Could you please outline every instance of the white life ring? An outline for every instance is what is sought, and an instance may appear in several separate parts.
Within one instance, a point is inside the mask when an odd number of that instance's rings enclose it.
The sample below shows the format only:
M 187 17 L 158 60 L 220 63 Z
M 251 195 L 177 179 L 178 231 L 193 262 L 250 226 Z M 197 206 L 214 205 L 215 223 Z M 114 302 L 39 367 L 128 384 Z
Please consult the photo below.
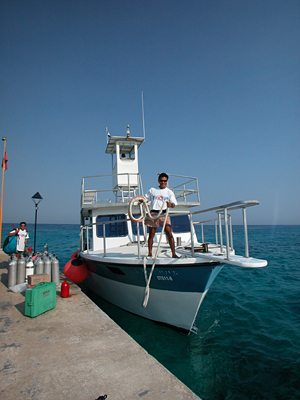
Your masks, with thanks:
M 160 217 L 161 214 L 167 202 L 167 200 L 164 201 L 161 209 L 157 215 L 151 215 L 148 204 L 147 200 L 141 195 L 138 195 L 133 197 L 130 201 L 129 206 L 129 212 L 128 210 L 130 220 L 135 223 L 142 222 L 145 218 L 147 214 L 149 218 L 150 218 L 154 220 Z M 141 216 L 139 218 L 135 218 L 133 215 L 132 209 L 134 205 L 140 205 Z
M 129 212 L 129 217 L 131 221 L 136 223 L 141 222 L 145 219 L 146 215 L 147 202 L 145 198 L 143 196 L 139 195 L 135 196 L 130 200 L 129 206 L 129 209 L 128 214 Z M 141 216 L 137 218 L 136 219 L 133 215 L 133 211 L 132 209 L 134 205 L 138 205 L 140 206 Z

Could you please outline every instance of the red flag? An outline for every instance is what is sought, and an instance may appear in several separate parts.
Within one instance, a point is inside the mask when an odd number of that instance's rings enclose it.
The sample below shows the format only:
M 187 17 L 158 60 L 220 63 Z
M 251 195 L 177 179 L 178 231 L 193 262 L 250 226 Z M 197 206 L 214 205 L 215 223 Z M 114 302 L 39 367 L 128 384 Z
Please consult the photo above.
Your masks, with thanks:
M 3 160 L 2 161 L 2 169 L 3 167 L 3 162 L 5 162 L 5 169 L 6 171 L 8 167 L 7 166 L 7 162 L 8 160 L 7 155 L 5 150 L 5 156 Z

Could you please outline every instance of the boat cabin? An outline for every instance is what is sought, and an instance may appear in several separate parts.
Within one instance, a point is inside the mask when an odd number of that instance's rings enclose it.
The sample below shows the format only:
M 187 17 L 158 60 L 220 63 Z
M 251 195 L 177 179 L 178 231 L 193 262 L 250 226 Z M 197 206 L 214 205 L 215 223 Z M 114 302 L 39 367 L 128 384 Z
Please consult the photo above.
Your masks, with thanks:
M 85 241 L 90 250 L 103 250 L 104 246 L 108 248 L 116 245 L 116 238 L 119 245 L 137 241 L 139 235 L 141 241 L 145 240 L 147 228 L 142 223 L 136 224 L 128 219 L 128 208 L 130 200 L 137 195 L 143 195 L 142 181 L 139 171 L 138 149 L 144 141 L 144 137 L 130 137 L 129 125 L 127 128 L 127 136 L 115 136 L 109 137 L 105 153 L 111 155 L 111 175 L 102 175 L 83 178 L 81 194 L 81 224 L 90 226 L 85 229 L 86 234 Z M 176 211 L 188 213 L 189 207 L 200 205 L 198 182 L 196 178 L 178 176 L 169 174 L 172 184 L 174 183 L 173 190 L 178 202 Z M 172 219 L 173 232 L 176 241 L 176 231 L 182 239 L 182 234 L 190 235 L 191 224 L 187 215 L 175 216 L 170 215 Z M 158 235 L 161 229 L 156 229 Z M 193 195 L 193 199 L 189 200 Z

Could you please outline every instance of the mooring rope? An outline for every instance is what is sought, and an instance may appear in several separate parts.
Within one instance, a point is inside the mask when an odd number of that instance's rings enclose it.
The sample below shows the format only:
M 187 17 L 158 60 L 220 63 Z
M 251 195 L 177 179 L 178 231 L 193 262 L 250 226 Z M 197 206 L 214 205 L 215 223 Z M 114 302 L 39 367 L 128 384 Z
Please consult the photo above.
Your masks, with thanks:
M 167 201 L 165 200 L 163 203 L 161 210 L 159 211 L 157 215 L 153 216 L 151 214 L 149 207 L 150 202 L 147 202 L 145 198 L 140 195 L 138 195 L 133 197 L 130 201 L 129 206 L 129 212 L 128 212 L 130 220 L 133 222 L 138 223 L 143 221 L 147 215 L 152 219 L 154 220 L 160 217 L 160 216 Z M 137 218 L 133 216 L 133 211 L 132 209 L 137 203 L 140 207 L 141 216 Z
M 167 219 L 169 211 L 168 207 L 167 209 L 161 233 L 160 238 L 156 252 L 151 269 L 149 276 L 148 278 L 147 274 L 146 265 L 147 257 L 144 257 L 143 263 L 144 269 L 145 283 L 146 281 L 145 293 L 144 298 L 143 307 L 146 308 L 148 303 L 150 292 L 150 284 L 153 272 L 155 267 L 156 261 L 160 248 L 162 237 L 164 232 Z
M 147 214 L 149 218 L 155 220 L 159 218 L 164 209 L 167 200 L 164 201 L 160 210 L 157 215 L 153 216 L 149 209 L 149 204 L 143 196 L 139 195 L 132 198 L 129 205 L 129 217 L 132 221 L 137 223 L 142 222 L 145 218 Z M 160 248 L 161 242 L 169 212 L 168 206 L 167 208 L 161 233 L 158 245 L 153 262 L 149 276 L 147 274 L 146 263 L 147 265 L 147 257 L 144 257 L 143 262 L 143 266 L 146 285 L 144 298 L 143 307 L 146 308 L 148 303 L 150 292 L 150 284 L 153 273 Z M 141 216 L 136 219 L 133 215 L 132 207 L 138 202 L 140 208 Z

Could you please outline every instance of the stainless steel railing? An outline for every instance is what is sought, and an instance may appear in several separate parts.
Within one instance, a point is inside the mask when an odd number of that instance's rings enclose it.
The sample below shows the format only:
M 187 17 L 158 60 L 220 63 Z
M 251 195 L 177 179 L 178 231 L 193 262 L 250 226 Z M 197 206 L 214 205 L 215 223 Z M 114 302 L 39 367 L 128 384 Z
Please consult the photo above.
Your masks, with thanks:
M 82 178 L 81 189 L 81 207 L 92 204 L 99 204 L 104 202 L 109 203 L 113 202 L 117 202 L 119 197 L 123 203 L 124 201 L 129 202 L 131 198 L 137 194 L 143 194 L 142 182 L 140 174 L 132 173 L 121 173 L 119 174 L 102 175 L 94 176 L 88 176 Z M 113 188 L 112 189 L 111 180 L 116 177 L 125 177 L 124 181 L 127 182 Z M 96 187 L 109 187 L 109 189 L 94 189 Z M 89 187 L 94 187 L 91 189 L 87 189 L 87 185 Z M 104 196 L 109 198 L 100 198 L 100 196 Z M 132 184 L 133 181 L 138 183 Z M 107 177 L 107 183 L 105 181 Z
M 129 202 L 131 198 L 137 195 L 143 195 L 143 191 L 142 180 L 140 174 L 132 173 L 121 173 L 117 174 L 101 175 L 83 177 L 81 185 L 81 207 L 106 202 L 106 203 L 122 201 Z M 200 205 L 200 199 L 198 183 L 198 179 L 193 177 L 169 174 L 172 179 L 174 186 L 170 188 L 174 193 L 178 200 L 183 199 L 183 202 L 187 202 L 190 198 L 195 205 Z M 121 180 L 126 182 L 112 188 L 111 185 L 112 180 Z M 105 188 L 103 189 L 96 189 L 98 187 Z
M 215 222 L 216 245 L 218 241 L 217 231 L 219 227 L 220 247 L 220 251 L 223 252 L 223 245 L 222 222 L 222 214 L 223 214 L 226 248 L 226 255 L 228 260 L 230 260 L 230 250 L 233 250 L 233 241 L 232 226 L 231 215 L 227 213 L 230 211 L 241 209 L 242 211 L 244 233 L 245 253 L 245 257 L 249 259 L 249 253 L 248 234 L 246 212 L 246 208 L 260 204 L 257 200 L 250 200 L 246 201 L 239 201 L 199 211 L 193 212 L 192 215 L 210 212 L 213 211 L 217 213 L 218 217 L 217 219 L 213 219 L 206 221 L 200 221 L 193 224 L 201 224 L 202 228 L 202 241 L 204 241 L 203 226 L 204 223 Z
M 242 210 L 243 225 L 244 231 L 245 258 L 249 258 L 249 253 L 248 234 L 246 212 L 246 208 L 260 204 L 255 200 L 250 200 L 248 201 L 239 201 L 203 210 L 192 212 L 188 211 L 184 212 L 174 212 L 170 213 L 170 216 L 174 216 L 187 215 L 190 221 L 191 247 L 191 255 L 195 257 L 195 246 L 194 225 L 199 224 L 201 225 L 202 237 L 202 243 L 205 242 L 203 225 L 214 221 L 215 227 L 215 231 L 216 245 L 219 246 L 218 241 L 218 232 L 219 230 L 220 248 L 220 252 L 224 252 L 222 225 L 222 221 L 224 221 L 226 256 L 227 260 L 230 260 L 230 253 L 233 249 L 233 243 L 232 220 L 229 212 L 240 209 Z M 106 257 L 107 250 L 105 225 L 131 221 L 128 217 L 127 219 L 99 222 L 80 226 L 80 243 L 79 250 L 89 252 L 89 233 L 94 225 L 103 225 L 103 256 Z M 197 222 L 193 222 L 193 216 L 199 214 L 209 213 L 207 212 L 214 212 L 217 214 L 217 218 Z M 139 223 L 138 222 L 137 227 L 138 257 L 140 259 L 140 247 L 141 245 Z M 86 238 L 84 241 L 84 232 Z M 144 234 L 144 240 L 145 238 L 145 232 Z

